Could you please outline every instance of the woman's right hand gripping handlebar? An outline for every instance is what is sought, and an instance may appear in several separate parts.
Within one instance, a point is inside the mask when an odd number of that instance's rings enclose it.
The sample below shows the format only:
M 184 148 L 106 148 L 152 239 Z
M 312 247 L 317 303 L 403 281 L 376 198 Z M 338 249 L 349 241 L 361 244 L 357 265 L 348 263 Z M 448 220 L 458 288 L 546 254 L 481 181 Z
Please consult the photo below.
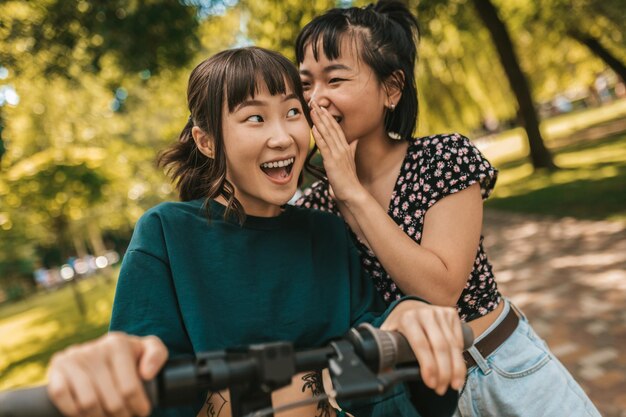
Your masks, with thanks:
M 458 391 L 464 385 L 467 368 L 463 357 L 464 337 L 459 317 L 455 308 L 431 305 L 417 300 L 409 299 L 401 302 L 393 309 L 381 327 L 381 331 L 399 331 L 408 341 L 420 366 L 421 377 L 426 386 L 432 389 L 440 395 L 444 394 L 449 387 Z
M 158 337 L 153 336 L 139 337 L 113 332 L 93 341 L 80 345 L 73 346 L 53 356 L 48 373 L 48 393 L 51 400 L 65 416 L 114 417 L 148 416 L 152 408 L 144 389 L 143 382 L 154 378 L 167 360 L 168 350 Z

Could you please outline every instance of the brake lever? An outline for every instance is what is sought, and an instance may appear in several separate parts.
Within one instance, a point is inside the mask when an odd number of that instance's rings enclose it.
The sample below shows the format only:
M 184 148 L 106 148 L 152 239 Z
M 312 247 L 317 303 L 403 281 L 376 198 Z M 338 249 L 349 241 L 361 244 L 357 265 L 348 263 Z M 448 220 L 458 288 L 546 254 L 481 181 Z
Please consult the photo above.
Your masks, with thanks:
M 385 386 L 361 359 L 356 353 L 353 344 L 346 340 L 339 340 L 331 343 L 331 346 L 335 349 L 336 357 L 331 358 L 329 362 L 329 368 L 334 390 L 333 396 L 339 399 L 347 399 L 374 395 L 378 395 L 384 392 Z

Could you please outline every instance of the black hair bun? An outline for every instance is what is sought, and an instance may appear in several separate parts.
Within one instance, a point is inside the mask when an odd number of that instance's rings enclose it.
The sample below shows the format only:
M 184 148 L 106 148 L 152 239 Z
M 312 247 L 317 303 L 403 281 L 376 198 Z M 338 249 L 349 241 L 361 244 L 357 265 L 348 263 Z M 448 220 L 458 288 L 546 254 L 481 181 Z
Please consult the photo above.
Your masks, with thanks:
M 401 25 L 404 31 L 408 33 L 411 38 L 414 34 L 419 39 L 419 29 L 416 17 L 408 8 L 405 3 L 397 0 L 380 0 L 377 2 L 369 6 L 376 12 L 387 17 Z

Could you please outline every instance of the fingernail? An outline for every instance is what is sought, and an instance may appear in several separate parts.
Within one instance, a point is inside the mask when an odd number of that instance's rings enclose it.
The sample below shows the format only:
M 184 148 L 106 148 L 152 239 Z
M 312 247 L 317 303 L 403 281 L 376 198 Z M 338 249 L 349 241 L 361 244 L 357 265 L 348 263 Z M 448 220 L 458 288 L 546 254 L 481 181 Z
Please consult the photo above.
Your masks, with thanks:
M 157 366 L 151 361 L 149 362 L 148 362 L 144 368 L 145 374 L 148 378 L 152 378 L 158 371 Z
M 453 382 L 452 387 L 457 391 L 461 389 L 464 383 L 464 379 L 457 379 Z

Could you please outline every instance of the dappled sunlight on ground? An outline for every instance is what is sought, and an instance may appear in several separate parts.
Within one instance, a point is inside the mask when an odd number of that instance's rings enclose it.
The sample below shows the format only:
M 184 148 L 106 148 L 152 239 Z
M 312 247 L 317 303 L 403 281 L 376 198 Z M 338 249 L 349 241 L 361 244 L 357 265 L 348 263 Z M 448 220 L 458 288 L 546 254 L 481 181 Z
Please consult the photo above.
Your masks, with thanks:
M 488 210 L 485 214 L 485 242 L 501 291 L 518 305 L 529 318 L 536 331 L 545 338 L 553 351 L 576 377 L 605 417 L 626 417 L 626 356 L 622 353 L 626 344 L 626 224 L 618 222 L 577 220 L 570 218 L 555 218 L 514 214 Z

